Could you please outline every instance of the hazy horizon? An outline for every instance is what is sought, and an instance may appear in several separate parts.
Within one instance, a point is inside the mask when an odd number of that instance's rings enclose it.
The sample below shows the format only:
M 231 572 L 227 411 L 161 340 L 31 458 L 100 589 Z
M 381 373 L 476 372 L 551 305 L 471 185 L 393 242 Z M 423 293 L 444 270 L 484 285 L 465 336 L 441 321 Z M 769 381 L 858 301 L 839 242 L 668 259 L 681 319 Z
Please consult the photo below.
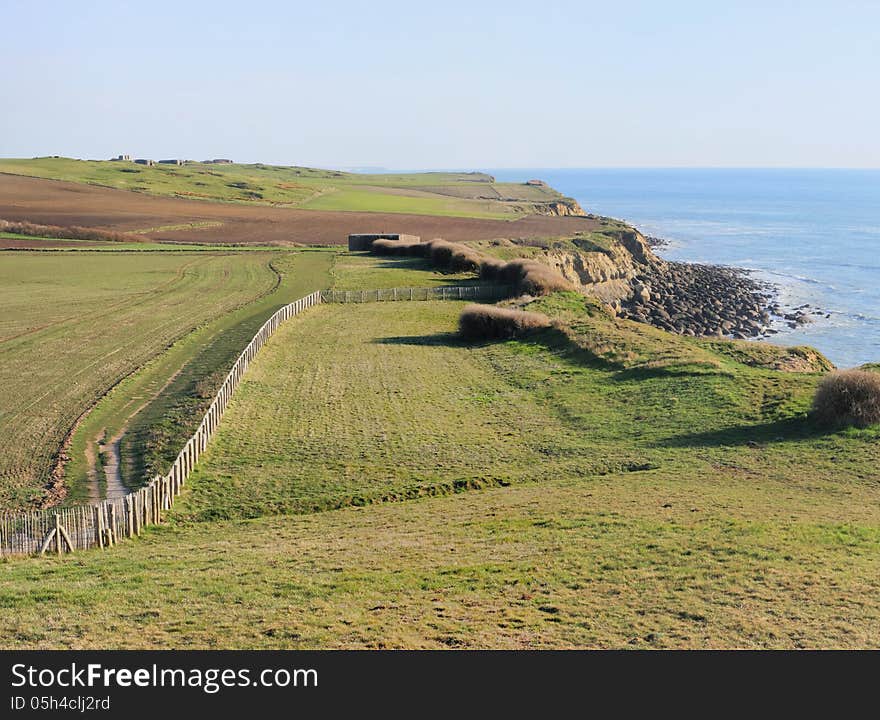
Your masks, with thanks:
M 880 171 L 880 165 L 875 167 L 863 166 L 738 166 L 734 165 L 700 166 L 629 165 L 534 166 L 488 166 L 424 167 L 362 166 L 347 164 L 304 165 L 300 163 L 293 163 L 258 159 L 250 160 L 233 159 L 236 164 L 273 166 L 278 167 L 304 167 L 363 174 L 400 173 L 476 173 L 480 172 L 490 174 L 495 171 L 511 172 L 520 171 L 559 171 L 563 172 L 592 171 L 690 171 L 722 170 L 741 171 L 853 171 L 876 172 Z M 51 155 L 17 156 L 0 156 L 0 160 L 44 159 L 58 156 L 64 159 L 86 161 L 106 161 L 114 158 L 80 157 L 56 154 Z M 181 156 L 177 158 L 187 162 L 201 162 L 212 158 L 193 158 Z M 131 154 L 132 159 L 144 157 L 158 161 L 160 155 L 147 155 Z M 175 156 L 161 155 L 161 159 Z
M 104 159 L 123 153 L 155 159 L 229 157 L 236 161 L 333 168 L 434 169 L 589 169 L 706 168 L 877 169 L 880 165 L 880 139 L 875 132 L 880 100 L 872 91 L 878 67 L 873 35 L 880 22 L 880 5 L 865 2 L 819 3 L 739 3 L 732 7 L 711 7 L 699 2 L 550 3 L 541 7 L 519 2 L 451 3 L 424 7 L 401 2 L 353 3 L 172 3 L 162 0 L 143 7 L 100 0 L 83 4 L 6 1 L 0 15 L 9 32 L 0 53 L 6 72 L 0 82 L 5 108 L 0 117 L 0 157 L 58 155 Z

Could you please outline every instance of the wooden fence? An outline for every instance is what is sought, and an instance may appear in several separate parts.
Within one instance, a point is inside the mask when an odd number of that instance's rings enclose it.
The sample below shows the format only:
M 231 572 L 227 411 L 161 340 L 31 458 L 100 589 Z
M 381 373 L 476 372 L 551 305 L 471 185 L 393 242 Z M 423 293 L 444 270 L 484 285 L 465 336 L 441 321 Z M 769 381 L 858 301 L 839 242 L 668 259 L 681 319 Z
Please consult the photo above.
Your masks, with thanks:
M 102 501 L 96 504 L 54 508 L 29 512 L 0 514 L 0 556 L 53 553 L 58 554 L 95 547 L 111 547 L 121 538 L 139 536 L 145 526 L 160 523 L 164 512 L 169 510 L 218 427 L 224 412 L 250 363 L 260 349 L 284 321 L 319 303 L 366 302 L 416 300 L 496 300 L 510 295 L 510 287 L 482 285 L 432 288 L 399 288 L 357 291 L 317 291 L 278 310 L 263 325 L 237 359 L 205 414 L 198 428 L 179 453 L 167 474 L 154 477 L 148 484 L 125 496 Z
M 497 300 L 511 296 L 513 288 L 509 286 L 497 285 L 475 285 L 473 286 L 453 286 L 426 288 L 390 288 L 386 289 L 346 291 L 338 290 L 326 290 L 321 292 L 321 298 L 323 303 L 355 303 L 397 301 L 456 300 Z
M 145 526 L 160 522 L 164 511 L 169 510 L 216 430 L 227 406 L 250 363 L 260 349 L 284 321 L 321 302 L 321 292 L 315 292 L 278 310 L 263 325 L 237 359 L 205 414 L 198 428 L 182 449 L 166 475 L 158 475 L 143 487 L 123 497 L 107 500 L 91 505 L 56 508 L 30 512 L 0 515 L 0 557 L 7 555 L 40 554 L 50 551 L 59 554 L 85 548 L 113 546 L 120 538 L 138 536 Z

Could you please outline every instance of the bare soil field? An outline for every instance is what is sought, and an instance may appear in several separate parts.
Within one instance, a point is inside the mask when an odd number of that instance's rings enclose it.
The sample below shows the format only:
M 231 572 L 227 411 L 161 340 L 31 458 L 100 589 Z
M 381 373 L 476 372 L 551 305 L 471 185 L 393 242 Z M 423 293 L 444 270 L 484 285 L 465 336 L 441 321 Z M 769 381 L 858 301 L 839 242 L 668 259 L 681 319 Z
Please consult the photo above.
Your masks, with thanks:
M 184 242 L 286 244 L 344 244 L 350 232 L 399 232 L 459 241 L 500 238 L 551 237 L 599 229 L 598 221 L 582 217 L 527 216 L 513 221 L 488 219 L 367 212 L 306 210 L 260 206 L 253 207 L 216 202 L 168 198 L 81 184 L 4 174 L 0 174 L 0 218 L 51 225 L 91 227 L 126 232 L 156 228 L 155 232 L 143 233 L 144 238 Z M 169 230 L 163 228 L 191 223 L 217 223 L 196 228 Z

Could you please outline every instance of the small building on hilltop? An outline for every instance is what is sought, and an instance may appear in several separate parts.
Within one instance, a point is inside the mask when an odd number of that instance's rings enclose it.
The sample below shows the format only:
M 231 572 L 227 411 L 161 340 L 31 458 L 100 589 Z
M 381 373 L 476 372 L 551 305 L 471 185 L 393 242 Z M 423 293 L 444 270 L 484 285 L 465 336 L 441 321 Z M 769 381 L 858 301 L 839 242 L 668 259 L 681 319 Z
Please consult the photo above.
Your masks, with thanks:
M 420 236 L 396 233 L 375 233 L 373 234 L 349 234 L 348 239 L 348 250 L 369 250 L 374 240 L 384 239 L 393 240 L 404 240 L 410 242 L 419 242 Z
M 155 161 L 151 159 L 146 159 L 141 158 L 133 160 L 137 164 L 148 166 L 155 166 Z
M 183 165 L 184 161 L 179 159 L 167 159 L 165 160 L 159 160 L 158 162 L 159 164 L 176 165 L 178 166 Z
M 121 161 L 130 162 L 131 160 L 131 156 L 127 154 L 120 154 L 119 156 L 112 158 L 111 157 L 111 161 Z

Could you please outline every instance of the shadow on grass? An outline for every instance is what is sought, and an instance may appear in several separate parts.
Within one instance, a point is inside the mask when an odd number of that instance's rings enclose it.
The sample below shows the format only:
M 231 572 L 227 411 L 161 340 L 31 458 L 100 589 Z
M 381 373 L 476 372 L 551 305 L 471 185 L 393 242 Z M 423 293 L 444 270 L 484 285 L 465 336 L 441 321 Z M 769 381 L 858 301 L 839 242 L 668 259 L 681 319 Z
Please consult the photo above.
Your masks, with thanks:
M 711 431 L 681 434 L 655 443 L 655 447 L 703 447 L 744 446 L 758 449 L 775 444 L 815 439 L 833 434 L 834 430 L 819 426 L 806 415 L 764 423 L 725 428 Z
M 700 363 L 696 362 L 683 365 L 679 363 L 672 362 L 668 365 L 644 366 L 637 366 L 616 371 L 614 376 L 616 380 L 627 381 L 638 381 L 652 378 L 673 377 L 695 377 L 722 376 L 733 377 L 732 373 L 720 369 L 707 363 Z
M 446 346 L 463 347 L 470 344 L 461 338 L 457 333 L 451 332 L 421 335 L 407 336 L 393 336 L 377 338 L 372 341 L 373 344 L 394 345 L 440 346 Z
M 455 271 L 435 266 L 428 260 L 424 258 L 382 256 L 382 260 L 376 263 L 375 267 L 382 269 L 403 269 L 428 272 L 437 275 L 447 276 L 460 275 L 462 271 Z M 450 287 L 482 285 L 486 283 L 476 276 L 468 277 L 455 277 L 443 282 L 447 282 Z M 441 282 L 434 278 L 433 283 Z

